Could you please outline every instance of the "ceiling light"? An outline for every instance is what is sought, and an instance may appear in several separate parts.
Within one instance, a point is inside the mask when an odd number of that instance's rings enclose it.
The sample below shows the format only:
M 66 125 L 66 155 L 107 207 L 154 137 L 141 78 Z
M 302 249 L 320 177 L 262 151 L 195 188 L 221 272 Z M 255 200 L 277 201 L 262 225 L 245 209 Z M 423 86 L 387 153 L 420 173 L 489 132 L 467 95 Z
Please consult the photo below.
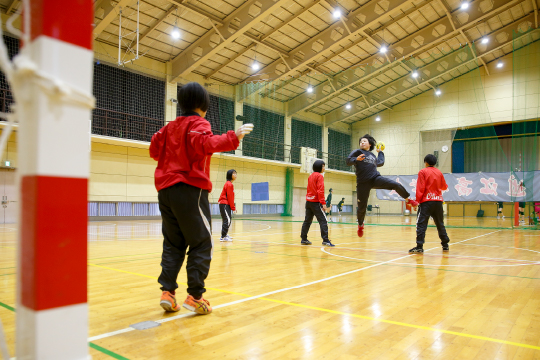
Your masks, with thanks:
M 341 11 L 338 9 L 336 9 L 333 13 L 333 17 L 336 18 L 336 19 L 341 17 Z
M 381 119 L 378 115 L 375 119 L 375 121 L 380 121 Z
M 489 41 L 489 39 L 485 37 L 483 39 L 482 37 L 481 43 L 483 44 L 487 44 Z
M 173 29 L 172 33 L 171 31 L 171 36 L 175 39 L 179 39 L 181 35 L 179 29 L 175 26 Z
M 313 91 L 313 87 L 312 86 L 308 86 L 307 91 L 308 93 L 312 93 Z
M 502 68 L 503 66 L 503 62 L 499 60 L 496 66 L 498 67 L 496 68 Z
M 442 94 L 441 90 L 440 89 L 436 89 L 435 92 L 436 95 L 439 96 Z
M 387 47 L 383 45 L 380 49 L 380 52 L 384 54 L 385 53 L 386 53 L 388 49 L 387 48 Z
M 461 5 L 461 9 L 464 10 L 468 9 L 469 5 L 469 3 L 467 2 L 463 2 Z
M 412 76 L 413 78 L 417 78 L 418 77 L 418 73 L 416 70 L 412 72 Z
M 256 71 L 259 70 L 260 67 L 258 63 L 256 62 L 254 62 L 251 67 L 252 67 L 252 69 Z
M 345 109 L 351 109 L 351 104 L 349 103 L 347 103 L 345 107 L 347 108 Z

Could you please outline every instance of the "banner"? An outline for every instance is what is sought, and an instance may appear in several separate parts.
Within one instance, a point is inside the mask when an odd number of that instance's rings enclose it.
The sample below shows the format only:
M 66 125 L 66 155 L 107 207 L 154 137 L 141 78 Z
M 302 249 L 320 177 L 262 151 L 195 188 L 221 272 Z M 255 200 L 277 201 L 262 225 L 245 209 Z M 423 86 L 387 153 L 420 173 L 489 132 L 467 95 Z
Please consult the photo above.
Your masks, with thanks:
M 448 185 L 448 190 L 443 192 L 443 198 L 445 202 L 467 202 L 471 201 L 502 202 L 530 202 L 535 201 L 540 202 L 540 171 L 532 171 L 528 172 L 520 172 L 516 174 L 508 172 L 504 173 L 457 173 L 443 174 Z M 384 177 L 400 182 L 410 194 L 412 199 L 416 199 L 416 184 L 418 175 L 408 175 L 398 176 L 393 175 Z M 377 189 L 376 191 L 378 200 L 385 200 L 404 201 L 395 191 Z

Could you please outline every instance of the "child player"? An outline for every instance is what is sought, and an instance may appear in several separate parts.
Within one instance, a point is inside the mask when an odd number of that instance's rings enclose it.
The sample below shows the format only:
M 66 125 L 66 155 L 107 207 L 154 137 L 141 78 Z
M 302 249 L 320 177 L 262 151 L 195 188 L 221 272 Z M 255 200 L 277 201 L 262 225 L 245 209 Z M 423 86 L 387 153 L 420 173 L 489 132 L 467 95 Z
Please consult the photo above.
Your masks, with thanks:
M 329 214 L 331 216 L 332 214 L 332 210 L 331 212 L 332 206 L 332 196 L 333 190 L 331 187 L 329 190 L 329 193 L 326 200 L 326 215 L 329 222 L 331 222 L 331 218 L 329 220 L 328 218 Z
M 228 231 L 231 224 L 232 214 L 233 210 L 236 213 L 234 198 L 234 187 L 233 183 L 237 177 L 237 172 L 233 169 L 227 171 L 226 178 L 226 182 L 224 186 L 221 194 L 218 201 L 219 205 L 220 212 L 222 219 L 222 228 L 220 242 L 231 242 L 232 238 L 228 235 Z
M 301 235 L 301 245 L 311 245 L 312 243 L 307 240 L 307 235 L 314 216 L 316 217 L 319 223 L 321 234 L 323 240 L 322 245 L 331 247 L 335 246 L 330 241 L 328 237 L 328 229 L 327 220 L 325 214 L 327 210 L 324 195 L 324 179 L 323 174 L 325 170 L 325 162 L 321 160 L 316 160 L 313 164 L 313 173 L 309 176 L 306 199 L 306 213 L 304 222 L 302 226 Z
M 505 217 L 503 213 L 503 202 L 497 202 L 497 219 L 502 218 L 500 219 L 504 219 Z
M 357 185 L 357 212 L 358 228 L 357 235 L 362 238 L 364 231 L 364 220 L 367 207 L 367 203 L 371 189 L 379 189 L 394 190 L 411 205 L 415 208 L 418 204 L 415 200 L 408 199 L 410 195 L 404 187 L 397 182 L 384 177 L 377 171 L 377 167 L 384 166 L 384 154 L 381 148 L 377 147 L 378 158 L 372 152 L 376 145 L 375 139 L 371 135 L 367 134 L 360 138 L 359 144 L 360 148 L 350 153 L 346 161 L 348 166 L 354 165 L 356 169 Z
M 342 198 L 340 202 L 338 204 L 338 209 L 339 215 L 340 217 L 343 210 L 343 206 L 345 198 Z
M 158 280 L 161 285 L 162 294 L 160 302 L 161 307 L 167 311 L 179 311 L 180 307 L 176 302 L 177 277 L 188 249 L 187 270 L 188 295 L 183 305 L 186 309 L 201 314 L 208 314 L 212 312 L 211 304 L 201 296 L 206 291 L 204 281 L 208 275 L 212 256 L 213 244 L 211 234 L 211 216 L 208 195 L 212 188 L 209 175 L 211 155 L 215 152 L 231 151 L 238 148 L 240 140 L 253 129 L 253 124 L 244 124 L 235 131 L 229 131 L 225 134 L 217 136 L 212 134 L 210 123 L 204 118 L 209 107 L 210 99 L 208 93 L 200 84 L 194 82 L 183 85 L 178 94 L 178 104 L 182 110 L 182 115 L 166 125 L 153 135 L 150 146 L 150 156 L 158 162 L 155 172 L 155 184 L 158 191 L 158 198 L 162 219 L 162 230 L 164 238 L 161 264 L 162 270 Z
M 408 251 L 411 253 L 423 253 L 423 246 L 425 237 L 425 233 L 428 225 L 429 218 L 432 217 L 436 225 L 441 243 L 443 251 L 448 251 L 450 240 L 446 232 L 444 224 L 443 203 L 442 191 L 447 190 L 448 186 L 441 171 L 436 168 L 437 158 L 433 154 L 429 154 L 424 157 L 425 168 L 419 171 L 416 189 L 416 201 L 420 202 L 418 210 L 416 227 L 417 231 L 416 246 Z

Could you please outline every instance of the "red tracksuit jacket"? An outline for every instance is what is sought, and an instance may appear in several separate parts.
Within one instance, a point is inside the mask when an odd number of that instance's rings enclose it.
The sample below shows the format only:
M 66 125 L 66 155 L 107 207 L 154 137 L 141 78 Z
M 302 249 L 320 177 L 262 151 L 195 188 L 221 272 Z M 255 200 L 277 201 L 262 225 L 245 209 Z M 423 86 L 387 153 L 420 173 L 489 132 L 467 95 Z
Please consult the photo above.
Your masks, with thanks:
M 219 204 L 225 204 L 229 205 L 232 211 L 236 210 L 235 206 L 234 197 L 234 186 L 232 182 L 231 181 L 227 181 L 224 186 L 221 194 L 218 201 Z
M 323 205 L 326 205 L 325 197 L 324 192 L 324 178 L 322 174 L 318 172 L 314 172 L 308 177 L 308 182 L 306 200 L 310 202 L 319 202 Z
M 212 186 L 209 175 L 211 157 L 213 153 L 235 150 L 239 145 L 239 141 L 234 131 L 230 131 L 222 135 L 212 135 L 211 127 L 209 122 L 195 113 L 191 113 L 176 118 L 153 135 L 149 150 L 151 158 L 159 162 L 155 171 L 155 186 L 158 191 L 180 182 L 185 183 L 211 192 Z
M 423 169 L 419 171 L 416 187 L 416 201 L 420 203 L 431 201 L 443 201 L 442 192 L 443 191 L 448 189 L 448 186 L 442 173 L 440 170 L 434 167 L 428 167 Z

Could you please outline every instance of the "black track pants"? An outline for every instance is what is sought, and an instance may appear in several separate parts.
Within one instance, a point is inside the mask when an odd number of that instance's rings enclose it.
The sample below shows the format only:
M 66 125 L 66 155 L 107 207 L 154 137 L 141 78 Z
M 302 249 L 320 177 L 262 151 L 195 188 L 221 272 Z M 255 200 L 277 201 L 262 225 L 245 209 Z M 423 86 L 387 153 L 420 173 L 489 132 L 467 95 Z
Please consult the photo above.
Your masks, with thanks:
M 416 229 L 417 235 L 416 241 L 418 245 L 423 246 L 425 239 L 425 235 L 428 225 L 429 218 L 432 217 L 436 225 L 441 243 L 443 245 L 448 244 L 450 240 L 445 229 L 444 222 L 443 203 L 439 201 L 428 201 L 420 204 L 418 208 Z
M 230 206 L 227 204 L 219 204 L 220 213 L 222 218 L 222 227 L 221 236 L 222 238 L 226 236 L 230 227 L 232 220 L 232 212 Z
M 313 220 L 314 215 L 316 217 L 319 223 L 321 232 L 321 236 L 324 241 L 329 241 L 328 234 L 328 230 L 327 219 L 323 210 L 322 205 L 318 202 L 312 202 L 306 201 L 306 213 L 304 222 L 302 226 L 301 235 L 301 240 L 307 240 L 307 236 L 308 232 Z
M 173 291 L 178 288 L 177 277 L 182 265 L 187 251 L 187 264 L 186 269 L 187 273 L 188 293 L 198 299 L 205 291 L 205 280 L 208 275 L 213 251 L 213 244 L 211 234 L 211 217 L 207 191 L 184 183 L 179 183 L 170 187 L 160 190 L 158 194 L 159 206 L 162 218 L 162 231 L 164 237 L 162 259 L 161 263 L 162 271 L 158 279 L 163 291 Z
M 379 175 L 366 182 L 357 183 L 357 215 L 358 225 L 363 225 L 368 201 L 371 189 L 377 189 L 394 190 L 404 199 L 409 197 L 410 195 L 404 187 L 399 183 L 390 179 L 384 177 Z

